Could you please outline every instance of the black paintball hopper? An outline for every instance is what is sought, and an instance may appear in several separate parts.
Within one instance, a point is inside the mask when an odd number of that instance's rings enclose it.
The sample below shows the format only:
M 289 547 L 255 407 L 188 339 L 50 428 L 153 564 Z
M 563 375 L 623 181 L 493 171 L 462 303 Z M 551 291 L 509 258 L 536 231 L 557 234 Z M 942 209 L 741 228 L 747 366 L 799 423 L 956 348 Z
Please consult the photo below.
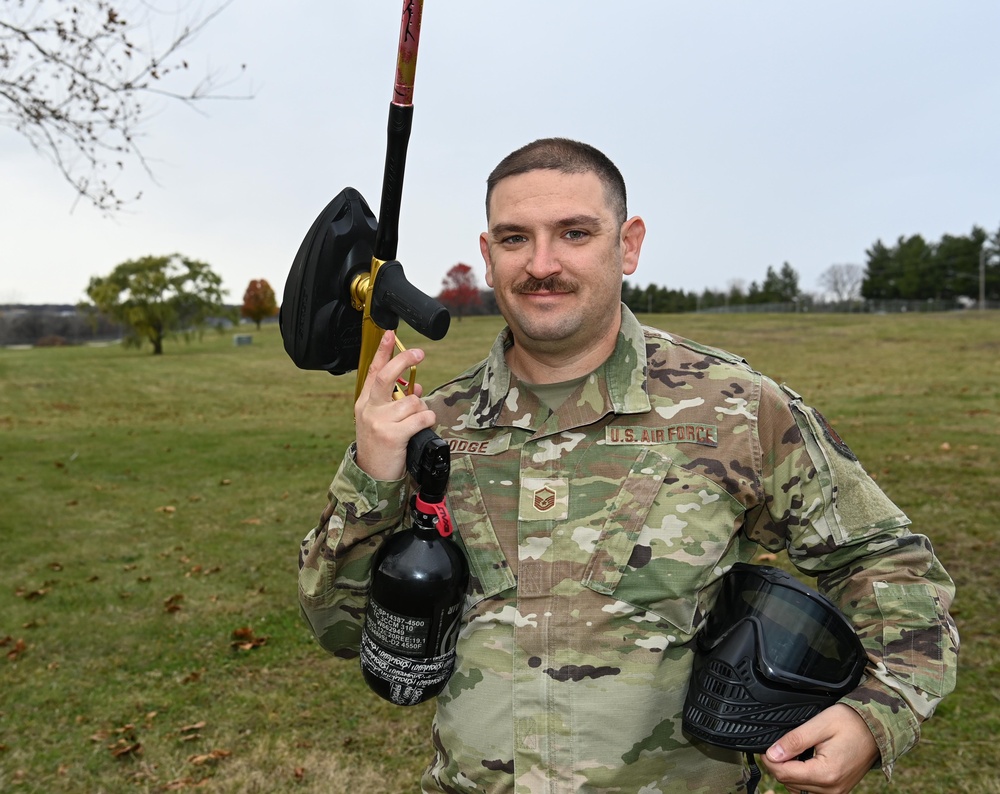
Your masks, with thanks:
M 357 278 L 371 271 L 378 221 L 357 189 L 348 187 L 341 191 L 319 214 L 299 247 L 286 281 L 279 318 L 279 324 L 286 352 L 299 369 L 324 370 L 336 375 L 348 373 L 358 368 L 361 350 L 363 310 L 352 303 L 352 286 Z M 371 318 L 382 330 L 396 330 L 400 316 L 415 330 L 433 340 L 443 339 L 451 322 L 446 308 L 407 281 L 401 264 L 394 259 L 379 266 L 371 293 Z

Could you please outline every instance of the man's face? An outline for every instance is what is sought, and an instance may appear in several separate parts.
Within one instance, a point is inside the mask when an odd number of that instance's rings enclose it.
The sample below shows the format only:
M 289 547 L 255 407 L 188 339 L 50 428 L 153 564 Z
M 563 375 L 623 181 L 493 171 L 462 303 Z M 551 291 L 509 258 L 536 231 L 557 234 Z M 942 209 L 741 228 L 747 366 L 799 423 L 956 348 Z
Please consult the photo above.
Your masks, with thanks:
M 515 335 L 515 344 L 545 355 L 578 355 L 618 334 L 622 275 L 634 273 L 644 230 L 641 219 L 633 218 L 620 227 L 606 199 L 602 184 L 594 173 L 566 174 L 545 168 L 506 178 L 495 186 L 489 203 L 489 229 L 479 238 L 486 267 L 486 281 L 495 291 L 498 306 Z

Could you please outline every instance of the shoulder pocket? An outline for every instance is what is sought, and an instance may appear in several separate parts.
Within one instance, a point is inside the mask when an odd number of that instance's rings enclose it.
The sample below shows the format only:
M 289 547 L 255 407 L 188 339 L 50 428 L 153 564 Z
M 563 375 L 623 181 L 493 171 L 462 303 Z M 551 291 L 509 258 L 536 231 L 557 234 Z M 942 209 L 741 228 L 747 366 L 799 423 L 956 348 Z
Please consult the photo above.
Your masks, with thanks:
M 796 394 L 789 389 L 781 387 L 793 398 L 790 407 L 810 460 L 815 468 L 824 510 L 811 512 L 809 519 L 819 534 L 829 537 L 838 545 L 844 545 L 886 529 L 909 525 L 909 519 L 881 490 L 863 468 L 854 454 L 821 413 L 803 404 Z

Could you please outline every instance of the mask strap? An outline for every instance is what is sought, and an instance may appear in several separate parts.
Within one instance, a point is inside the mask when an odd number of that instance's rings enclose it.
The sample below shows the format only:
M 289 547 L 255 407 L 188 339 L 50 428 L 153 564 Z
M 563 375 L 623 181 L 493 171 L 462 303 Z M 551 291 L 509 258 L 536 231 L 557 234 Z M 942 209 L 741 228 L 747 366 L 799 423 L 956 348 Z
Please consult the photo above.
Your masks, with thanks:
M 750 773 L 750 777 L 747 784 L 747 794 L 755 794 L 757 786 L 761 778 L 761 773 L 759 768 L 756 763 L 753 753 L 747 751 L 746 756 Z

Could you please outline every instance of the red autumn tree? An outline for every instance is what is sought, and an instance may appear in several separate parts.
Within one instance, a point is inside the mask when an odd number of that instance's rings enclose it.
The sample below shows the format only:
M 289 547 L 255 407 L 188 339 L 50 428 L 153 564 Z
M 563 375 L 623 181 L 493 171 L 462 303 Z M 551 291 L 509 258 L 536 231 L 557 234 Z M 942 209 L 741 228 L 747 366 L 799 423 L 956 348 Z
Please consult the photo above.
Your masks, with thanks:
M 480 291 L 471 267 L 463 263 L 457 263 L 449 269 L 443 281 L 442 290 L 438 299 L 449 308 L 457 312 L 459 319 L 470 309 L 481 305 Z
M 243 304 L 240 311 L 242 317 L 248 318 L 255 323 L 258 330 L 263 319 L 277 315 L 279 310 L 274 291 L 266 279 L 255 279 L 250 281 L 243 298 Z

